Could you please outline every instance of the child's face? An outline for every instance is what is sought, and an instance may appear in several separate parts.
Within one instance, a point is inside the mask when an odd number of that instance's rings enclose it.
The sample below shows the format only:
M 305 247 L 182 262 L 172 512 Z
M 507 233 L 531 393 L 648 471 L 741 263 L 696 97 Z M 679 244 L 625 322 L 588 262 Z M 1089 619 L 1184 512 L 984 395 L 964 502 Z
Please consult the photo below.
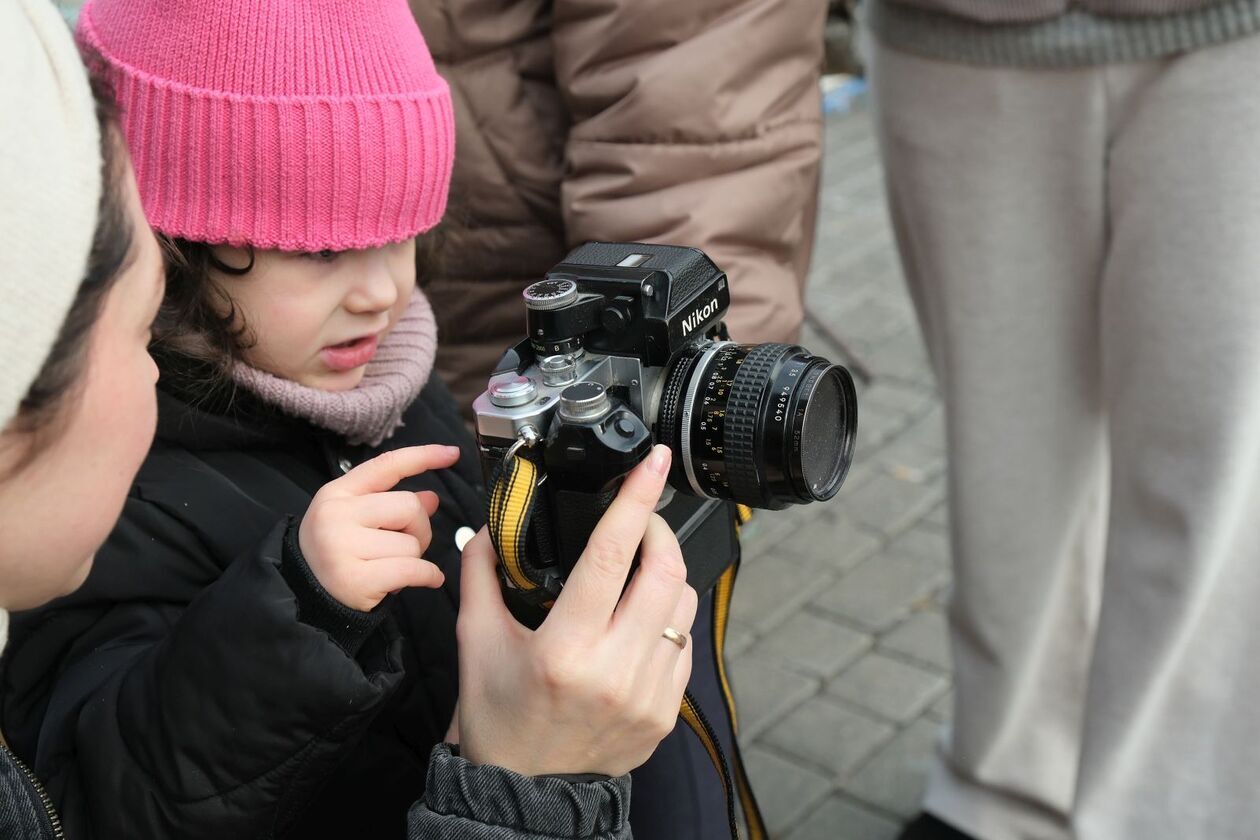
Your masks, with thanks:
M 244 354 L 248 364 L 299 384 L 330 391 L 350 390 L 360 382 L 381 341 L 404 313 L 415 287 L 414 239 L 373 249 L 309 254 L 271 250 L 256 251 L 254 269 L 239 277 L 216 271 L 213 277 L 232 298 L 253 344 Z M 243 249 L 216 247 L 216 255 L 229 266 L 246 266 L 249 256 Z

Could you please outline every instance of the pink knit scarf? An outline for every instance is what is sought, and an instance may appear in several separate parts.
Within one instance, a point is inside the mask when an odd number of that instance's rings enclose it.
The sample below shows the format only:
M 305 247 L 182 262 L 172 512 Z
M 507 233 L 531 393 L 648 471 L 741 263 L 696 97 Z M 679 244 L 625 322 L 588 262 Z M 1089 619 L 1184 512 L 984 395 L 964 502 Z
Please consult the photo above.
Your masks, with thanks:
M 352 390 L 336 392 L 308 387 L 243 364 L 238 365 L 232 374 L 236 383 L 285 413 L 341 435 L 352 445 L 366 444 L 377 447 L 403 425 L 400 417 L 421 392 L 431 373 L 437 346 L 437 329 L 431 307 L 424 294 L 417 287 L 404 314 L 380 344 L 377 355 L 367 366 L 362 381 Z

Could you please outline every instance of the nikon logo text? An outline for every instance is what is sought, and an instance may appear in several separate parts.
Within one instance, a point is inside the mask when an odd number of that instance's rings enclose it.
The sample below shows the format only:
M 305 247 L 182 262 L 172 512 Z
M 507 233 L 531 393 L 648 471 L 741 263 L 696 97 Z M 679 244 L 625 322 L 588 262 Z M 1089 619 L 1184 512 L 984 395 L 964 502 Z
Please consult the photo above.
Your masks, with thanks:
M 682 323 L 682 333 L 684 337 L 691 333 L 701 324 L 716 312 L 718 308 L 718 300 L 714 299 L 685 318 Z

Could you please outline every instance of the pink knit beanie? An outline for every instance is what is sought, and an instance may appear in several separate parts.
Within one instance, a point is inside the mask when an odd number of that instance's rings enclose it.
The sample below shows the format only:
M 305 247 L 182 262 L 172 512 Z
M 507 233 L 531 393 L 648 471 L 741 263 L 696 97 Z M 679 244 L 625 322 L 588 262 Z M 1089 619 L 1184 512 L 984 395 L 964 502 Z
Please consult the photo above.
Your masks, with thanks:
M 114 87 L 148 219 L 162 233 L 196 241 L 304 251 L 359 249 L 404 240 L 432 227 L 444 213 L 454 153 L 453 117 L 448 87 L 439 75 L 405 0 L 87 0 L 79 20 L 79 39 L 91 66 Z

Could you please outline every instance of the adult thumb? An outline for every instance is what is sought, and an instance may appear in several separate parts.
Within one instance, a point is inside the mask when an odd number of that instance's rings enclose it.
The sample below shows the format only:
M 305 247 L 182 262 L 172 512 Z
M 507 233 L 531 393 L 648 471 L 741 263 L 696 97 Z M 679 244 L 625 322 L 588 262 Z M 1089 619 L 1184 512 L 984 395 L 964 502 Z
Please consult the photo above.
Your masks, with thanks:
M 460 584 L 460 625 L 470 622 L 480 627 L 513 620 L 504 602 L 496 569 L 498 559 L 487 530 L 484 526 L 468 543 L 463 550 Z

